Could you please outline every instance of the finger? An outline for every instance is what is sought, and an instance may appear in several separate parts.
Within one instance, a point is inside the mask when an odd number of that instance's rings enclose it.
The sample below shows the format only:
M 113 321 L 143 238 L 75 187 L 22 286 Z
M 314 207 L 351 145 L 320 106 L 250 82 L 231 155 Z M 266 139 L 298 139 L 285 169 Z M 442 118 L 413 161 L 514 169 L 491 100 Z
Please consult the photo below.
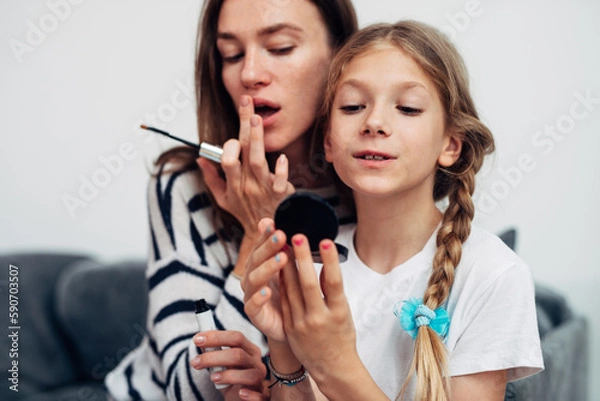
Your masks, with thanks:
M 284 330 L 287 332 L 293 325 L 294 321 L 291 309 L 289 298 L 287 292 L 285 283 L 285 279 L 282 272 L 280 275 L 280 288 L 279 292 L 280 294 L 281 310 L 284 327 Z
M 251 386 L 255 388 L 260 388 L 264 374 L 259 369 L 253 368 L 248 369 L 228 369 L 221 371 L 212 373 L 210 378 L 214 383 L 225 384 L 238 385 Z
M 344 293 L 342 276 L 337 249 L 333 241 L 329 240 L 323 240 L 320 244 L 320 252 L 323 263 L 323 267 L 321 273 L 321 285 L 326 304 L 331 308 L 341 305 L 346 303 L 346 298 Z
M 280 230 L 275 230 L 273 220 L 269 218 L 264 218 L 259 221 L 258 228 L 260 235 L 250 256 L 246 267 L 246 271 L 251 271 L 272 257 L 285 246 L 286 236 L 284 232 Z
M 227 183 L 228 187 L 233 188 L 239 187 L 242 173 L 241 171 L 242 167 L 240 160 L 240 156 L 241 146 L 240 142 L 234 139 L 229 139 L 223 146 L 223 153 L 221 157 L 221 166 L 227 178 Z
M 252 390 L 250 389 L 244 388 L 240 390 L 238 394 L 241 400 L 248 401 L 265 401 L 269 400 L 269 397 L 261 392 Z
M 267 312 L 262 308 L 268 303 L 272 296 L 272 290 L 266 286 L 261 288 L 256 292 L 248 295 L 248 299 L 245 299 L 244 308 L 246 315 L 254 320 L 255 319 L 261 320 L 265 317 L 263 315 Z
M 289 170 L 289 163 L 287 158 L 285 154 L 281 154 L 278 158 L 275 167 L 275 173 L 272 180 L 272 185 L 273 191 L 279 194 L 284 194 L 288 192 L 293 192 L 293 186 L 288 182 Z
M 302 319 L 305 313 L 304 300 L 304 296 L 303 296 L 298 275 L 298 270 L 296 266 L 296 260 L 290 258 L 289 262 L 282 268 L 282 283 L 285 288 L 286 295 L 288 300 L 291 318 L 294 321 Z M 294 238 L 298 237 L 300 235 L 295 235 Z
M 195 369 L 201 369 L 214 367 L 241 368 L 255 368 L 254 363 L 254 358 L 247 353 L 241 348 L 226 348 L 228 349 L 214 350 L 204 352 L 194 358 L 192 365 Z
M 261 182 L 269 183 L 270 174 L 265 155 L 264 138 L 264 131 L 261 117 L 255 114 L 250 117 L 251 128 L 250 133 L 249 156 L 249 165 L 255 177 Z
M 273 232 L 274 228 L 274 221 L 268 218 L 264 218 L 259 221 L 258 228 L 259 236 L 257 240 L 255 240 L 254 246 L 250 254 L 246 259 L 244 275 L 241 280 L 241 288 L 248 297 L 256 291 L 256 285 L 249 281 L 249 273 L 254 270 L 260 268 L 260 266 L 277 252 L 277 247 L 271 248 L 275 245 L 279 244 L 280 240 L 284 241 L 279 235 Z M 263 286 L 264 284 L 259 284 L 259 286 Z
M 226 192 L 227 184 L 219 175 L 218 169 L 216 165 L 208 160 L 203 158 L 198 158 L 197 161 L 198 166 L 201 168 L 203 175 L 204 181 L 208 188 L 213 194 L 218 205 L 222 205 L 224 201 L 225 196 Z
M 250 119 L 254 112 L 254 108 L 251 96 L 243 95 L 240 100 L 240 105 L 238 109 L 238 112 L 240 120 L 240 124 L 239 141 L 241 145 L 242 153 L 242 162 L 244 165 L 247 163 L 249 156 L 249 151 L 251 130 L 251 126 Z
M 254 293 L 269 285 L 270 282 L 286 264 L 288 260 L 288 256 L 283 252 L 277 252 L 271 257 L 257 267 L 251 270 L 246 272 L 243 278 L 244 282 L 243 290 L 246 296 L 252 297 Z
M 211 347 L 222 347 L 241 348 L 250 355 L 260 357 L 261 353 L 260 348 L 249 340 L 243 333 L 233 330 L 212 330 L 208 331 L 205 331 L 198 333 L 192 338 L 195 345 L 202 348 Z
M 306 313 L 313 313 L 322 310 L 324 305 L 318 278 L 316 273 L 308 240 L 306 236 L 296 234 L 292 239 L 293 248 L 298 264 L 298 274 L 302 295 L 303 293 L 306 309 Z

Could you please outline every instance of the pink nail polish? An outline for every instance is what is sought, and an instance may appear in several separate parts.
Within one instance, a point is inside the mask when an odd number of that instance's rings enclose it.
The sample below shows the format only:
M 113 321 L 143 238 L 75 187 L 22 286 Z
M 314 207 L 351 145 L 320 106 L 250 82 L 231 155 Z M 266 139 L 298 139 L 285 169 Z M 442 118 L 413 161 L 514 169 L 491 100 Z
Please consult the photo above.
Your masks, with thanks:
M 331 248 L 331 244 L 330 242 L 326 242 L 321 245 L 324 250 L 327 250 Z
M 301 246 L 303 243 L 303 238 L 295 238 L 294 240 L 293 238 L 293 243 L 297 246 Z

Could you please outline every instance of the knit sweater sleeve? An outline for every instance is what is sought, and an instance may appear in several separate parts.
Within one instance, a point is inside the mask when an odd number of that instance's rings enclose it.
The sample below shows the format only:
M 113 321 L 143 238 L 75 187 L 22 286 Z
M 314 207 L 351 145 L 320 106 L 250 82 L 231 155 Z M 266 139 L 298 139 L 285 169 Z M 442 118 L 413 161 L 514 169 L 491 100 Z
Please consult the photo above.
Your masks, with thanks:
M 249 321 L 243 310 L 243 296 L 239 280 L 230 274 L 237 255 L 235 247 L 216 233 L 222 228 L 214 225 L 214 211 L 197 170 L 190 170 L 158 175 L 150 180 L 148 191 L 148 199 L 150 226 L 150 252 L 146 275 L 148 291 L 148 305 L 146 321 L 147 335 L 141 345 L 123 360 L 117 369 L 106 379 L 107 386 L 115 399 L 157 399 L 180 400 L 184 399 L 213 400 L 221 397 L 211 381 L 207 370 L 196 371 L 189 363 L 200 351 L 192 342 L 192 337 L 199 331 L 194 314 L 194 301 L 203 297 L 213 309 L 218 330 L 240 330 L 266 354 L 267 346 L 263 336 Z

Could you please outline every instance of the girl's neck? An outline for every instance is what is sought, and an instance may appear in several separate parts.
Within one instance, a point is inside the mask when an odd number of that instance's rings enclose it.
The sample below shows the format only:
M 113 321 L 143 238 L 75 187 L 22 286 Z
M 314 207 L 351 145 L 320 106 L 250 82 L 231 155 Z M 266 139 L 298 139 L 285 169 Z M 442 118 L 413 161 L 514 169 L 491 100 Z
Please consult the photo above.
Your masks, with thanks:
M 377 272 L 383 274 L 387 273 L 408 260 L 422 250 L 425 245 L 442 219 L 442 214 L 435 205 L 433 199 L 425 202 L 412 199 L 404 199 L 400 200 L 396 197 L 380 198 L 370 198 L 355 196 L 357 215 L 357 228 L 354 243 L 356 251 L 359 257 L 368 267 Z

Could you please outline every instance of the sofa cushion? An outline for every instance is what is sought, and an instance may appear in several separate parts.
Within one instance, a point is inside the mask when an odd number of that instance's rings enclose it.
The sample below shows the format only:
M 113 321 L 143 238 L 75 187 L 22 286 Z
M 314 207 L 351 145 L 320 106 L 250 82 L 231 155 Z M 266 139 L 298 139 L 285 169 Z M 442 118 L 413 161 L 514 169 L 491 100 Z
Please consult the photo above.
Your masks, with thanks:
M 76 357 L 75 362 L 81 379 L 102 380 L 107 373 L 114 368 L 119 361 L 139 344 L 144 335 L 144 321 L 147 299 L 144 276 L 145 264 L 141 261 L 125 261 L 106 265 L 89 260 L 74 264 L 62 273 L 56 289 L 56 299 L 57 315 L 62 324 L 67 339 L 73 346 Z
M 16 253 L 0 255 L 0 264 L 6 273 L 10 264 L 18 267 L 18 322 L 18 340 L 19 396 L 23 397 L 72 382 L 75 378 L 76 372 L 71 362 L 69 346 L 64 340 L 61 329 L 57 321 L 53 305 L 54 287 L 62 270 L 73 262 L 84 260 L 85 256 L 77 254 L 33 253 Z M 0 301 L 0 309 L 3 313 L 4 330 L 9 327 L 8 316 L 4 311 L 8 311 L 8 296 L 1 296 Z M 9 390 L 6 383 L 0 386 L 0 400 L 12 399 L 16 394 Z M 0 371 L 7 372 L 12 360 L 5 351 L 0 359 Z M 2 350 L 9 350 L 13 345 L 7 335 L 2 335 L 0 342 Z M 0 285 L 0 292 L 7 295 L 8 283 L 3 280 Z

